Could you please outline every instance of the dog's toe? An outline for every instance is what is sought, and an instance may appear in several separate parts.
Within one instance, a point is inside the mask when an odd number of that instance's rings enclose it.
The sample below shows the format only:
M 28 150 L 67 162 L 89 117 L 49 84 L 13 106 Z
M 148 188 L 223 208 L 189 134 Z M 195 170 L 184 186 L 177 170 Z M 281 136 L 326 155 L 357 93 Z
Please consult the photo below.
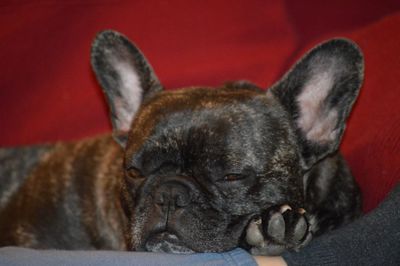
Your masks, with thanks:
M 300 242 L 304 237 L 306 234 L 308 229 L 308 225 L 306 220 L 304 216 L 300 216 L 300 217 L 295 225 L 293 232 L 293 238 L 296 242 Z
M 269 216 L 268 223 L 266 223 L 266 228 L 264 228 L 264 231 L 266 231 L 269 237 L 276 241 L 281 242 L 284 240 L 285 236 L 286 227 L 284 218 L 281 213 L 277 212 L 276 212 Z
M 249 224 L 246 231 L 246 239 L 247 243 L 251 245 L 256 247 L 260 247 L 263 246 L 264 242 L 264 237 L 263 235 L 261 226 L 262 222 L 261 218 L 255 218 L 257 219 L 253 219 Z

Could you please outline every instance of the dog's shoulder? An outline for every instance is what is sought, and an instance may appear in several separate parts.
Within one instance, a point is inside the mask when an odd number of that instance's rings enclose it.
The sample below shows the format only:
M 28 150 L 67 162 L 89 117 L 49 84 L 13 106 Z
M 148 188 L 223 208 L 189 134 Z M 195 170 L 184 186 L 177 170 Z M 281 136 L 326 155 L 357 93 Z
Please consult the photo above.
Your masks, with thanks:
M 63 142 L 58 142 L 50 144 L 45 144 L 21 147 L 5 148 L 0 148 L 0 210 L 6 205 L 9 200 L 27 180 L 30 176 L 32 182 L 36 180 L 40 183 L 47 179 L 58 179 L 62 180 L 64 175 L 72 175 L 67 169 L 78 169 L 75 174 L 79 175 L 79 170 L 87 173 L 89 167 L 96 172 L 93 168 L 101 166 L 100 160 L 114 160 L 121 157 L 122 153 L 118 145 L 115 143 L 110 135 L 102 135 L 97 137 L 77 141 Z
M 0 179 L 1 183 L 0 190 L 0 209 L 5 205 L 8 200 L 20 186 L 24 181 L 29 174 L 41 160 L 44 156 L 52 150 L 53 145 L 48 144 L 40 145 L 22 147 L 6 148 L 0 148 Z

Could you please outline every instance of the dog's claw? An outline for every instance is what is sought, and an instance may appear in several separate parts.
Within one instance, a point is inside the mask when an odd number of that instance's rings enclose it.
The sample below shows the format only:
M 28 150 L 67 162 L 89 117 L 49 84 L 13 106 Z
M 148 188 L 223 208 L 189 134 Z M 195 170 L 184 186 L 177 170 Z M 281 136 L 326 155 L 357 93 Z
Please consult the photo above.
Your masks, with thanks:
M 285 212 L 289 210 L 293 210 L 292 209 L 289 205 L 285 204 L 286 205 L 282 205 L 279 210 L 281 214 L 282 213 L 283 214 Z
M 247 228 L 246 237 L 247 243 L 252 246 L 251 251 L 252 255 L 280 255 L 285 249 L 292 250 L 297 250 L 310 242 L 312 237 L 307 219 L 305 215 L 306 211 L 301 208 L 297 210 L 293 210 L 289 205 L 283 205 L 279 207 L 274 207 L 268 210 L 258 218 L 252 220 Z

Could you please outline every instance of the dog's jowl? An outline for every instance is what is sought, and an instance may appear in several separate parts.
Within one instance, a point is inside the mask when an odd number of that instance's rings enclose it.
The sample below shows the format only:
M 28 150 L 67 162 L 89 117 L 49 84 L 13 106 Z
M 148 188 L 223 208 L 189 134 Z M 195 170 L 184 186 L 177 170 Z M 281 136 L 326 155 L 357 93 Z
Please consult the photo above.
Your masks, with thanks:
M 181 253 L 226 251 L 240 246 L 255 254 L 275 255 L 286 249 L 296 250 L 307 244 L 315 236 L 349 222 L 360 214 L 360 199 L 359 190 L 345 162 L 338 151 L 346 120 L 357 97 L 363 77 L 363 57 L 357 46 L 349 40 L 334 39 L 317 46 L 303 57 L 280 81 L 265 91 L 248 82 L 233 82 L 217 88 L 193 87 L 170 91 L 165 90 L 140 50 L 121 34 L 106 30 L 98 35 L 92 47 L 92 66 L 109 104 L 113 134 L 73 142 L 0 150 L 0 246 L 13 245 L 36 248 L 137 250 Z

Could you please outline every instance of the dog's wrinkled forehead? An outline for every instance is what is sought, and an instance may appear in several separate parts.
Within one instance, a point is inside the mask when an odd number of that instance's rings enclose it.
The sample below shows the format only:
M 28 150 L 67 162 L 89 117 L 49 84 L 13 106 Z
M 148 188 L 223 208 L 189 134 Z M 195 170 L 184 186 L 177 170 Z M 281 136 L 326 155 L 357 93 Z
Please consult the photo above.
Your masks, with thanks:
M 227 161 L 231 163 L 240 160 L 236 165 L 257 164 L 257 152 L 262 153 L 260 145 L 266 140 L 273 140 L 271 134 L 275 131 L 271 128 L 279 128 L 278 121 L 272 112 L 273 108 L 264 108 L 274 103 L 263 93 L 247 90 L 194 88 L 171 92 L 163 92 L 143 105 L 135 119 L 130 133 L 128 149 L 126 153 L 126 161 L 140 168 L 154 168 L 153 161 L 149 156 L 156 154 L 158 159 L 162 161 L 179 162 L 192 159 L 202 161 L 202 156 L 207 157 L 220 158 L 219 166 Z

